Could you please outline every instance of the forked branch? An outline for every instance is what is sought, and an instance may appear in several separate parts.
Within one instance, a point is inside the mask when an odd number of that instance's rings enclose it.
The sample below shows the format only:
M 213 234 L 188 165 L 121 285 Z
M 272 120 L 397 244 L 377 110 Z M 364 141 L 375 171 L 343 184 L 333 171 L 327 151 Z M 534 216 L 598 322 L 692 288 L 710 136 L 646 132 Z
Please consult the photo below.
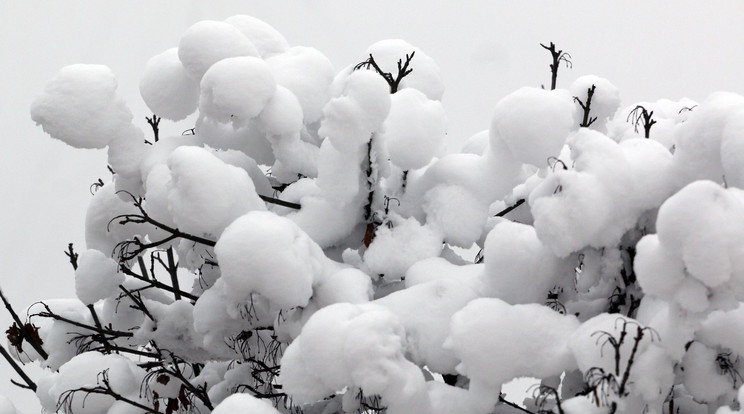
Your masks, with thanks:
M 598 117 L 590 117 L 591 105 L 592 98 L 596 89 L 596 87 L 593 83 L 592 86 L 587 89 L 587 94 L 586 103 L 583 102 L 579 97 L 575 96 L 573 98 L 575 102 L 579 104 L 583 111 L 583 118 L 580 127 L 588 127 L 596 121 Z
M 552 41 L 549 46 L 547 46 L 541 43 L 540 46 L 547 50 L 551 53 L 552 62 L 549 66 L 551 71 L 551 90 L 554 90 L 556 88 L 558 69 L 561 62 L 565 64 L 567 68 L 571 68 L 572 66 L 571 58 L 570 54 L 561 50 L 557 50 L 555 45 Z

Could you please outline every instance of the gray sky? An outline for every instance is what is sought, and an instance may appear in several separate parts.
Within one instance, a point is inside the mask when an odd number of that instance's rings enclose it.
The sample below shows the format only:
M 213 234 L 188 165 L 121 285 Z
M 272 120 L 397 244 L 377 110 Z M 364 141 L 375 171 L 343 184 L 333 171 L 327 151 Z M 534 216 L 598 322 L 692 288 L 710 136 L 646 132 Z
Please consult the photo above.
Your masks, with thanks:
M 573 69 L 560 68 L 558 87 L 567 87 L 578 76 L 592 74 L 607 78 L 619 88 L 624 105 L 663 98 L 676 99 L 687 97 L 700 101 L 712 91 L 723 90 L 744 93 L 744 1 L 613 1 L 581 0 L 522 1 L 350 1 L 346 0 L 260 1 L 79 1 L 0 0 L 0 122 L 4 144 L 0 156 L 0 188 L 2 196 L 0 254 L 3 263 L 0 285 L 21 311 L 34 300 L 74 295 L 73 272 L 62 252 L 70 241 L 81 251 L 84 247 L 84 219 L 90 184 L 100 177 L 107 179 L 105 150 L 76 150 L 46 136 L 29 118 L 30 103 L 59 68 L 72 63 L 98 63 L 110 66 L 119 79 L 119 92 L 128 103 L 137 123 L 147 131 L 144 116 L 150 115 L 138 94 L 138 79 L 148 58 L 176 45 L 183 30 L 202 19 L 220 20 L 235 14 L 250 14 L 271 24 L 294 45 L 312 46 L 326 54 L 338 70 L 363 59 L 367 46 L 381 39 L 402 38 L 422 49 L 441 66 L 446 88 L 443 103 L 449 119 L 449 137 L 458 141 L 488 127 L 491 111 L 500 98 L 522 86 L 549 84 L 549 56 L 538 43 L 554 42 L 573 56 Z M 24 412 L 37 412 L 31 394 L 11 386 L 7 380 L 11 373 L 0 360 L 0 395 L 10 396 Z M 192 126 L 186 124 L 169 124 L 164 131 L 179 132 Z M 3 332 L 11 319 L 0 311 L 0 323 Z

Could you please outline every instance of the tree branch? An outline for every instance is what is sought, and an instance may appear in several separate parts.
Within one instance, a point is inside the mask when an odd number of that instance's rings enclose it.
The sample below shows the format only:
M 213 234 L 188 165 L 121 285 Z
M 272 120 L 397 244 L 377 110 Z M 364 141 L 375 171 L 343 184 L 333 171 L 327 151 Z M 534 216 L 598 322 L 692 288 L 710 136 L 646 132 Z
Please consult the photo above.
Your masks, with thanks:
M 26 340 L 34 349 L 44 360 L 48 359 L 48 354 L 26 329 L 26 325 L 22 323 L 19 317 L 7 299 L 4 295 L 1 288 L 0 291 L 0 298 L 3 302 L 6 308 L 19 328 L 19 330 L 24 340 Z
M 20 384 L 16 382 L 11 379 L 11 382 L 19 387 L 29 389 L 35 392 L 37 388 L 36 384 L 33 382 L 7 351 L 1 343 L 0 345 L 0 352 L 6 360 L 16 372 L 24 381 L 27 385 Z
M 161 289 L 175 294 L 176 293 L 174 288 L 155 279 L 144 277 L 132 271 L 122 264 L 120 268 L 122 272 L 139 280 L 149 283 L 151 287 Z M 178 289 L 178 294 L 182 297 L 195 301 L 198 300 L 199 297 L 187 292 Z
M 525 203 L 526 199 L 519 199 L 514 205 L 510 206 L 499 212 L 495 214 L 495 217 L 502 217 L 504 216 L 515 209 L 521 205 Z

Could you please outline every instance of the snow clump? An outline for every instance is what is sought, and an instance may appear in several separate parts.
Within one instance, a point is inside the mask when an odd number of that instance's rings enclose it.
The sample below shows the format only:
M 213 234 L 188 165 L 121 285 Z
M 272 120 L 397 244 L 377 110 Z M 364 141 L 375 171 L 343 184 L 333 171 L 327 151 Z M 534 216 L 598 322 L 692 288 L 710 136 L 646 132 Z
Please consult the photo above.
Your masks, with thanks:
M 542 89 L 527 87 L 523 87 L 500 100 L 496 106 L 491 122 L 490 135 L 490 144 L 492 148 L 498 147 L 496 141 L 504 142 L 515 160 L 540 167 L 546 166 L 548 157 L 559 155 L 561 149 L 566 139 L 574 126 L 573 116 L 574 106 L 569 95 L 565 91 L 559 90 L 550 91 Z
M 215 63 L 225 58 L 245 56 L 259 57 L 259 53 L 251 41 L 239 30 L 235 26 L 224 22 L 204 20 L 192 25 L 181 37 L 178 48 L 178 55 L 183 65 L 196 80 L 200 80 L 207 70 Z
M 207 149 L 187 146 L 174 149 L 168 160 L 168 166 L 171 172 L 171 179 L 168 196 L 168 207 L 174 221 L 181 231 L 200 236 L 205 235 L 219 236 L 227 225 L 246 212 L 254 210 L 266 210 L 265 205 L 255 191 L 254 184 L 244 169 L 224 163 Z
M 182 120 L 195 111 L 197 107 L 199 95 L 199 84 L 184 67 L 179 59 L 177 48 L 172 48 L 149 59 L 140 80 L 139 89 L 142 97 L 149 109 L 159 116 L 175 121 Z
M 75 272 L 75 288 L 77 297 L 86 305 L 92 304 L 102 299 L 112 296 L 119 291 L 118 287 L 124 280 L 124 275 L 118 273 L 118 264 L 108 256 L 97 250 L 87 250 L 79 254 L 78 261 L 78 267 Z
M 237 126 L 245 125 L 249 120 L 258 116 L 274 95 L 276 84 L 270 68 L 263 60 L 253 57 L 234 57 L 224 59 L 211 66 L 204 75 L 201 81 L 201 94 L 199 100 L 199 108 L 201 113 L 224 123 L 231 122 Z
M 75 148 L 103 148 L 123 130 L 131 126 L 132 114 L 124 102 L 116 93 L 117 81 L 109 68 L 102 65 L 76 64 L 62 68 L 47 85 L 44 92 L 36 98 L 31 107 L 31 118 L 47 133 L 54 138 L 58 139 Z
M 472 301 L 452 317 L 450 338 L 443 345 L 452 349 L 461 362 L 457 367 L 457 372 L 470 378 L 470 394 L 484 409 L 497 402 L 501 386 L 513 378 L 527 376 L 542 378 L 560 374 L 567 370 L 575 369 L 576 363 L 568 345 L 569 339 L 579 326 L 578 320 L 573 316 L 562 315 L 544 306 L 536 304 L 520 305 L 511 305 L 499 299 L 491 298 L 480 298 Z M 493 333 L 485 336 L 484 332 Z
M 385 139 L 391 162 L 403 170 L 411 170 L 423 167 L 429 163 L 434 156 L 438 154 L 446 133 L 446 118 L 444 110 L 439 101 L 430 100 L 422 93 L 416 89 L 406 88 L 392 95 L 390 112 L 385 121 Z

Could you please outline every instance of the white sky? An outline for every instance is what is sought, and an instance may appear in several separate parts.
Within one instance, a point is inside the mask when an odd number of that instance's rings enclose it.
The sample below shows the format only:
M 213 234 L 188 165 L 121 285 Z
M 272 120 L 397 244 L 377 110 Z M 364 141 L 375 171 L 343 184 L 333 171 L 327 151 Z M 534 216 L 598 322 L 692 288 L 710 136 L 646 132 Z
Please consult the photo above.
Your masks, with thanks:
M 84 246 L 84 219 L 89 187 L 98 177 L 107 178 L 105 151 L 76 150 L 46 136 L 29 118 L 30 103 L 59 68 L 72 63 L 98 63 L 110 66 L 119 79 L 119 92 L 129 104 L 139 126 L 148 131 L 143 117 L 150 114 L 138 94 L 138 78 L 148 58 L 178 44 L 180 34 L 194 22 L 205 19 L 220 20 L 235 14 L 251 14 L 273 25 L 294 45 L 312 46 L 326 54 L 338 70 L 363 60 L 367 45 L 385 38 L 402 38 L 422 49 L 441 66 L 446 88 L 443 102 L 449 118 L 449 137 L 458 141 L 488 127 L 491 111 L 500 98 L 522 86 L 549 84 L 549 55 L 538 44 L 554 42 L 573 56 L 573 69 L 560 68 L 558 87 L 567 87 L 577 76 L 593 74 L 607 78 L 619 88 L 624 105 L 661 98 L 702 100 L 711 92 L 724 89 L 744 95 L 744 1 L 648 1 L 553 0 L 549 1 L 350 1 L 346 0 L 260 1 L 160 1 L 79 1 L 0 0 L 0 121 L 3 145 L 0 157 L 1 228 L 0 257 L 3 263 L 0 286 L 21 310 L 37 299 L 74 296 L 73 273 L 62 252 L 70 241 L 81 251 Z M 0 395 L 9 396 L 25 413 L 38 412 L 30 392 L 15 388 L 6 380 L 13 374 L 0 359 Z M 165 125 L 166 132 L 180 132 L 192 125 Z M 0 311 L 0 332 L 9 325 L 9 317 Z

